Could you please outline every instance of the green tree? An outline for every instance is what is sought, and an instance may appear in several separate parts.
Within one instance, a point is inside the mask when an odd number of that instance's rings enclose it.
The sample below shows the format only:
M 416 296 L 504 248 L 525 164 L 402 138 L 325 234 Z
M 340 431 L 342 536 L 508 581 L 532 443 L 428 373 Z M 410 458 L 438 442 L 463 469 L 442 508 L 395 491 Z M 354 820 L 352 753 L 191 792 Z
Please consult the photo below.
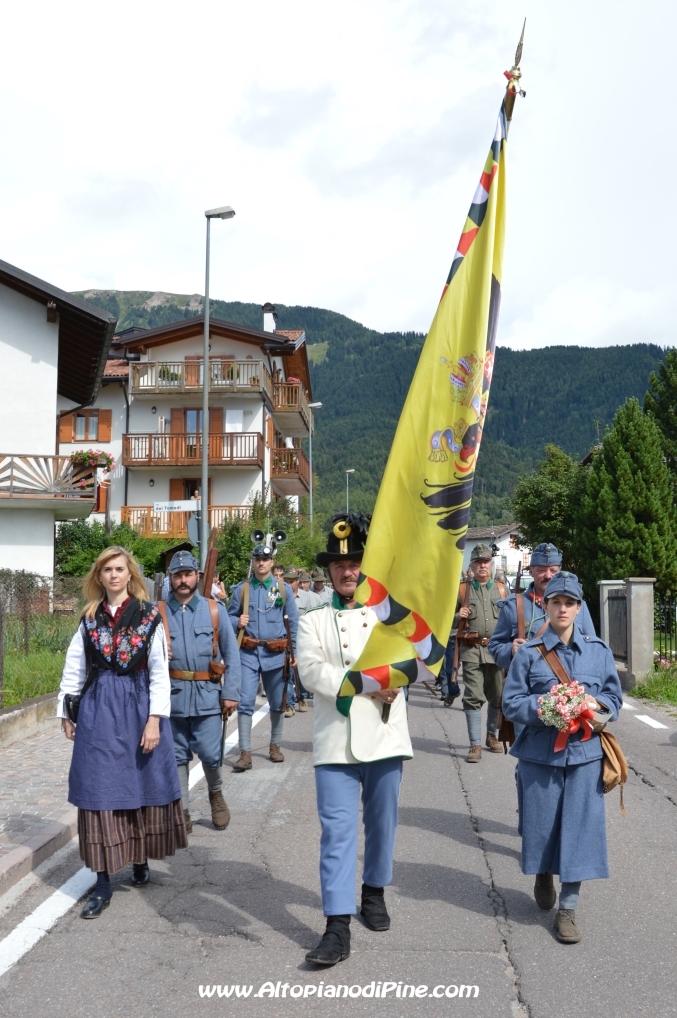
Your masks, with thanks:
M 620 407 L 598 453 L 594 457 L 581 504 L 576 545 L 583 579 L 589 599 L 596 596 L 596 582 L 602 579 L 620 579 L 630 576 L 654 576 L 658 590 L 663 594 L 677 591 L 677 520 L 673 503 L 671 476 L 663 457 L 659 432 L 654 416 L 643 413 L 638 400 L 632 397 Z
M 57 572 L 63 576 L 84 576 L 100 553 L 107 547 L 115 545 L 129 549 L 143 566 L 146 575 L 151 576 L 157 571 L 164 571 L 164 552 L 177 543 L 176 539 L 156 538 L 145 538 L 139 535 L 126 523 L 112 524 L 110 534 L 106 534 L 105 525 L 98 521 L 76 520 L 60 524 L 57 530 L 55 543 Z
M 677 486 L 677 349 L 672 349 L 667 351 L 664 361 L 659 365 L 658 373 L 652 371 L 649 380 L 649 387 L 644 400 L 644 411 L 655 420 L 661 435 L 662 445 L 667 464 L 673 476 L 673 481 Z
M 581 498 L 585 489 L 588 469 L 579 464 L 560 448 L 554 445 L 545 445 L 546 458 L 538 464 L 535 471 L 518 482 L 511 502 L 514 518 L 520 525 L 520 531 L 525 545 L 532 548 L 543 542 L 552 542 L 562 551 L 564 565 L 577 572 L 576 536 L 577 520 Z

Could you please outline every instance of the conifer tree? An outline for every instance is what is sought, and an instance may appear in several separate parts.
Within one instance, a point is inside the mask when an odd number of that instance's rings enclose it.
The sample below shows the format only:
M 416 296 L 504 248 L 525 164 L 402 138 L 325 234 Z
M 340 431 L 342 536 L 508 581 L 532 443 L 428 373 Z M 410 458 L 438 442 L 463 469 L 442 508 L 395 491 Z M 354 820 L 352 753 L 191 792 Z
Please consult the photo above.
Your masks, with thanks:
M 576 523 L 588 471 L 557 446 L 549 444 L 545 446 L 546 458 L 537 465 L 536 471 L 521 479 L 517 484 L 511 503 L 515 519 L 520 523 L 520 532 L 527 545 L 532 548 L 543 542 L 553 542 L 562 552 L 564 567 L 577 571 L 575 548 Z
M 665 361 L 660 364 L 657 374 L 652 371 L 649 380 L 649 388 L 645 396 L 644 409 L 655 421 L 661 434 L 663 451 L 669 468 L 673 476 L 673 482 L 677 487 L 677 349 L 667 350 Z
M 652 415 L 644 414 L 637 399 L 626 400 L 616 413 L 613 423 L 593 461 L 582 502 L 578 530 L 578 558 L 581 563 L 588 598 L 596 597 L 596 582 L 601 579 L 620 579 L 630 576 L 653 576 L 657 579 L 656 587 L 662 593 L 677 592 L 677 524 L 673 502 L 671 477 L 663 457 L 659 430 Z

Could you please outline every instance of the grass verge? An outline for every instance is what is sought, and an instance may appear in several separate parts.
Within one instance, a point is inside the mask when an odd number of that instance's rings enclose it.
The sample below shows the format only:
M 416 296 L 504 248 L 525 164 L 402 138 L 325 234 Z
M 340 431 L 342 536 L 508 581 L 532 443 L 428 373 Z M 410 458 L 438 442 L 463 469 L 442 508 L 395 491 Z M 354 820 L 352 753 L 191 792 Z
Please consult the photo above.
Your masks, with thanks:
M 649 677 L 645 683 L 638 684 L 630 691 L 630 695 L 635 698 L 648 700 L 658 703 L 677 705 L 677 669 L 670 668 L 660 671 Z
M 65 651 L 59 652 L 36 651 L 26 654 L 13 652 L 5 653 L 4 664 L 4 693 L 2 702 L 4 707 L 19 705 L 26 700 L 44 695 L 58 690 L 65 659 Z

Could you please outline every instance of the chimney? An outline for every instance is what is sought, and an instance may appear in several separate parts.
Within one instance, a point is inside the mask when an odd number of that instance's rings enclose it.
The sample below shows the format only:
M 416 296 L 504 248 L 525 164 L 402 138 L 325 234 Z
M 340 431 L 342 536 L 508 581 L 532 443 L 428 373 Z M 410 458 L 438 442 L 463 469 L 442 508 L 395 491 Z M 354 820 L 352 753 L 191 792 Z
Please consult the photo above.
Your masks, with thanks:
M 267 301 L 262 307 L 263 317 L 263 330 L 267 332 L 276 332 L 277 314 L 275 305 Z

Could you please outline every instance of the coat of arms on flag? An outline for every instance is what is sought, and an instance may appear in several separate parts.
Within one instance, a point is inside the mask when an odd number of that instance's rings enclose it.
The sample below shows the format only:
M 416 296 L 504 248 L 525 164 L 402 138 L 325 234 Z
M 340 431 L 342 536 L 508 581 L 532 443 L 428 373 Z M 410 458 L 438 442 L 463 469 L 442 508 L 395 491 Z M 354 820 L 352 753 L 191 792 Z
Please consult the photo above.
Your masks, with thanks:
M 337 698 L 337 708 L 347 716 L 353 695 L 406 685 L 422 676 L 439 673 L 454 615 L 473 488 L 474 472 L 487 410 L 500 303 L 505 224 L 505 171 L 507 134 L 516 95 L 520 92 L 521 41 L 499 115 L 495 132 L 436 313 L 424 346 L 404 405 L 378 495 L 355 598 L 375 611 L 378 621 L 358 661 L 345 676 Z

